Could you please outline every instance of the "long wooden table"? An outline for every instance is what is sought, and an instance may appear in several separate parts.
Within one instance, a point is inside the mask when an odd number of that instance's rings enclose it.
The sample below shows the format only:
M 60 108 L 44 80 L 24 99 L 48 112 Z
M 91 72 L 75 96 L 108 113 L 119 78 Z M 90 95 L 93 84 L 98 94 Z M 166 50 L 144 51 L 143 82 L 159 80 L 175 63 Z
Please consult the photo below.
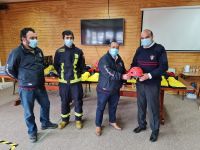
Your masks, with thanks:
M 183 94 L 183 99 L 185 94 L 185 93 L 189 92 L 193 92 L 196 90 L 191 86 L 183 79 L 179 77 L 179 81 L 181 81 L 185 86 L 186 84 L 186 88 L 179 88 L 165 87 L 161 87 L 160 94 L 160 120 L 161 124 L 164 124 L 165 120 L 164 107 L 164 97 L 165 91 L 182 92 Z M 45 82 L 46 82 L 45 86 L 47 90 L 59 90 L 58 83 L 58 79 L 56 78 L 49 77 L 45 77 Z M 131 88 L 131 85 L 124 85 L 120 90 L 120 96 L 135 97 L 137 96 L 136 90 L 133 88 Z M 87 83 L 89 88 L 91 83 L 92 82 L 84 82 L 82 83 L 86 84 L 86 89 L 87 87 Z M 93 82 L 96 83 L 98 82 Z
M 179 81 L 181 81 L 185 86 L 186 84 L 186 88 L 179 88 L 165 87 L 161 87 L 160 94 L 160 120 L 161 124 L 164 124 L 165 120 L 164 109 L 164 97 L 165 91 L 169 91 L 178 92 L 176 93 L 182 92 L 183 98 L 184 98 L 185 93 L 190 92 L 195 92 L 195 89 L 187 83 L 184 79 L 179 77 Z M 50 90 L 57 91 L 59 90 L 58 83 L 58 78 L 50 77 L 45 77 L 45 84 L 46 90 Z M 120 89 L 120 96 L 135 97 L 137 96 L 136 90 L 129 85 L 126 85 Z M 12 78 L 7 75 L 0 75 L 0 78 L 10 79 L 16 83 Z M 88 86 L 90 89 L 90 84 L 93 84 L 90 82 L 83 82 L 83 84 L 86 84 L 85 91 L 86 93 Z M 15 102 L 15 105 L 19 104 L 19 100 L 18 98 Z M 13 92 L 15 89 L 15 83 L 14 85 L 14 89 Z M 96 84 L 97 84 L 97 82 L 93 82 Z
M 197 89 L 196 94 L 197 92 L 197 97 L 199 97 L 200 93 L 200 84 L 199 80 L 200 76 L 200 71 L 196 72 L 186 72 L 188 73 L 184 72 L 179 75 L 183 77 L 182 78 L 185 80 L 189 80 L 188 81 L 190 80 L 190 82 L 196 82 L 197 84 Z

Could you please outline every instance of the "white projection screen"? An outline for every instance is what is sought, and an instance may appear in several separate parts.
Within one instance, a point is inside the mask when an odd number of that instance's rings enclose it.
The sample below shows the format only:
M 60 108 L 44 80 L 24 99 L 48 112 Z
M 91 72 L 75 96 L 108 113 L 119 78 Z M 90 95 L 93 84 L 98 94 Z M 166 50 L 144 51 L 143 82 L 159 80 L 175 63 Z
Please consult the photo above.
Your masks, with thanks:
M 200 6 L 196 7 L 178 7 L 156 8 L 152 8 L 142 9 L 143 12 L 142 29 L 148 29 L 152 30 L 154 34 L 154 41 L 163 45 L 167 51 L 180 51 L 189 52 L 193 51 L 196 52 L 200 52 Z

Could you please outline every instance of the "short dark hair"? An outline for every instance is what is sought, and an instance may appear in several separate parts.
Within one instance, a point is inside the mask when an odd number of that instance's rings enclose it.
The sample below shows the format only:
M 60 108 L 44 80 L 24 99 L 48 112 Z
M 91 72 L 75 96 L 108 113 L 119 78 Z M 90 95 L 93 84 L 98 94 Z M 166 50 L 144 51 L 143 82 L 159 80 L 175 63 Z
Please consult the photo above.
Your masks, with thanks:
M 27 27 L 25 28 L 23 28 L 20 32 L 20 39 L 22 42 L 22 37 L 25 38 L 27 33 L 30 31 L 33 31 L 31 32 L 35 33 L 35 30 L 33 28 Z
M 104 42 L 105 45 L 109 45 L 110 46 L 112 42 L 114 42 L 120 44 L 115 40 L 117 39 L 106 39 Z
M 119 44 L 116 39 L 112 39 L 114 40 L 111 40 L 109 45 L 111 46 L 112 43 L 117 43 L 119 46 Z
M 72 36 L 74 40 L 74 35 L 72 31 L 70 30 L 66 30 L 62 32 L 62 36 L 64 40 L 65 35 L 72 35 Z

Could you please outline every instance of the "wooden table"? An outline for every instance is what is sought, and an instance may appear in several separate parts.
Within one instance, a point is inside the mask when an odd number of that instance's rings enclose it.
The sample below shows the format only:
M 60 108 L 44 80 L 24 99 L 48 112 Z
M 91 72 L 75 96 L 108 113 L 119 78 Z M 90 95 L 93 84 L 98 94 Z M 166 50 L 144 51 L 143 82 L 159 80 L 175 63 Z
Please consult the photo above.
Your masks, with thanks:
M 200 77 L 200 72 L 186 72 L 188 73 L 184 72 L 182 73 L 183 77 Z
M 5 74 L 0 74 L 0 78 L 11 80 L 13 83 L 13 96 L 15 93 L 15 89 L 17 81 L 9 76 Z
M 16 86 L 17 81 L 6 74 L 0 74 L 0 78 L 2 78 L 10 80 L 13 82 L 13 96 L 15 94 Z M 18 106 L 21 102 L 19 98 L 18 97 L 15 101 L 14 99 L 14 106 Z
M 185 94 L 185 93 L 189 92 L 193 92 L 196 90 L 191 86 L 186 84 L 186 81 L 183 81 L 185 80 L 179 77 L 179 81 L 180 81 L 187 86 L 185 87 L 187 88 L 179 88 L 165 87 L 161 87 L 160 94 L 160 123 L 163 124 L 165 123 L 165 119 L 164 104 L 164 97 L 165 91 L 183 92 L 183 99 Z M 135 97 L 137 96 L 136 90 L 129 88 L 128 89 L 124 88 L 123 90 L 123 87 L 120 91 L 120 95 L 122 96 Z
M 165 87 L 161 87 L 160 94 L 160 120 L 161 124 L 164 124 L 165 120 L 164 109 L 164 95 L 165 91 L 184 92 L 183 93 L 183 99 L 185 94 L 185 93 L 189 92 L 193 92 L 196 90 L 191 86 L 183 79 L 179 77 L 179 81 L 181 81 L 185 86 L 186 84 L 186 88 L 179 88 Z M 120 96 L 135 97 L 137 96 L 136 90 L 133 87 L 132 89 L 132 85 L 123 85 L 125 86 L 120 89 Z M 47 90 L 59 90 L 58 83 L 58 79 L 56 78 L 49 77 L 45 77 L 45 82 L 46 82 L 45 86 Z M 89 84 L 88 86 L 90 87 L 91 86 L 89 85 L 94 83 L 88 82 L 83 82 L 85 85 Z M 96 83 L 98 82 L 93 82 Z M 87 89 L 87 86 L 86 87 Z
M 200 71 L 197 72 L 190 72 L 186 73 L 184 72 L 179 75 L 182 76 L 183 79 L 186 80 L 190 80 L 190 82 L 194 82 L 198 84 L 197 87 L 196 91 L 197 95 L 198 98 L 200 94 L 200 83 L 198 79 L 196 79 L 200 77 Z
M 161 124 L 164 124 L 165 120 L 164 109 L 164 95 L 165 91 L 183 92 L 183 99 L 185 94 L 185 93 L 190 92 L 195 92 L 195 89 L 190 85 L 184 79 L 179 77 L 179 81 L 181 81 L 185 86 L 186 84 L 186 88 L 179 88 L 165 87 L 161 87 L 160 94 L 160 120 Z M 50 90 L 57 91 L 59 90 L 58 82 L 58 78 L 52 77 L 45 77 L 45 84 L 46 90 Z M 135 97 L 137 96 L 136 90 L 130 85 L 125 85 L 125 87 L 122 87 L 120 90 L 120 96 Z M 88 82 L 83 82 L 83 84 L 86 84 L 85 91 L 86 93 L 88 87 L 90 91 L 90 84 L 97 84 L 97 82 L 92 82 L 94 83 Z M 0 74 L 0 77 L 5 77 L 7 79 L 13 79 L 8 76 L 1 76 Z M 19 101 L 18 99 L 17 101 Z

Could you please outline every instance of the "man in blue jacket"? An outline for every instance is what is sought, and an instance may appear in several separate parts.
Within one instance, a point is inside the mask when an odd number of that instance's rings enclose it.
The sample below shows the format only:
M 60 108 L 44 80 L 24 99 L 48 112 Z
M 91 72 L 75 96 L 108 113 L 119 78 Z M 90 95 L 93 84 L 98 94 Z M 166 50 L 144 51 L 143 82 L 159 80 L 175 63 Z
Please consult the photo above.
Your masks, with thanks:
M 37 125 L 36 127 L 34 112 L 33 113 L 35 98 L 41 107 L 40 114 L 41 129 L 52 129 L 57 128 L 57 124 L 51 123 L 49 119 L 50 102 L 46 91 L 44 85 L 45 80 L 44 79 L 44 65 L 43 54 L 40 48 L 37 47 L 38 40 L 37 39 L 37 35 L 34 30 L 35 29 L 29 28 L 25 28 L 21 30 L 20 36 L 21 44 L 11 52 L 8 58 L 6 69 L 7 73 L 12 77 L 18 80 L 19 88 L 19 94 L 22 105 L 24 109 L 24 115 L 26 124 L 28 128 L 28 132 L 29 136 L 31 142 L 37 142 Z
M 122 59 L 119 54 L 119 45 L 117 42 L 113 41 L 110 45 L 108 52 L 103 56 L 101 58 L 98 64 L 100 76 L 99 74 L 99 81 L 97 87 L 97 99 L 96 120 L 96 135 L 100 136 L 102 131 L 101 124 L 102 126 L 103 115 L 106 104 L 108 103 L 109 115 L 109 121 L 110 125 L 114 127 L 116 129 L 121 130 L 121 128 L 117 125 L 116 120 L 116 112 L 118 103 L 120 96 L 120 89 L 123 83 L 123 80 L 126 80 L 130 78 L 126 73 L 125 75 L 126 69 L 125 71 L 124 63 Z
M 83 91 L 81 81 L 81 75 L 83 72 L 85 64 L 85 62 L 82 50 L 76 47 L 73 43 L 74 39 L 74 35 L 72 31 L 68 30 L 64 30 L 62 34 L 64 45 L 56 51 L 54 59 L 54 66 L 59 75 L 59 91 L 61 99 L 61 116 L 62 120 L 59 125 L 59 128 L 62 129 L 67 125 L 68 125 L 70 117 L 70 103 L 72 99 L 74 100 L 75 110 L 75 112 L 76 128 L 81 129 L 83 126 L 82 118 L 83 114 L 82 105 L 83 107 Z
M 136 83 L 137 93 L 138 116 L 138 122 L 139 126 L 134 129 L 135 134 L 147 129 L 146 128 L 147 123 L 146 120 L 146 111 L 148 105 L 149 115 L 150 125 L 152 132 L 150 139 L 151 142 L 155 142 L 157 140 L 159 133 L 160 120 L 159 119 L 159 104 L 160 106 L 159 98 L 160 88 L 161 76 L 168 68 L 168 62 L 166 53 L 165 49 L 162 45 L 158 44 L 153 41 L 153 34 L 151 30 L 145 29 L 141 34 L 141 46 L 137 49 L 131 65 L 131 67 L 137 67 L 135 66 L 142 68 L 143 72 L 144 72 L 143 76 L 140 77 L 138 82 Z

